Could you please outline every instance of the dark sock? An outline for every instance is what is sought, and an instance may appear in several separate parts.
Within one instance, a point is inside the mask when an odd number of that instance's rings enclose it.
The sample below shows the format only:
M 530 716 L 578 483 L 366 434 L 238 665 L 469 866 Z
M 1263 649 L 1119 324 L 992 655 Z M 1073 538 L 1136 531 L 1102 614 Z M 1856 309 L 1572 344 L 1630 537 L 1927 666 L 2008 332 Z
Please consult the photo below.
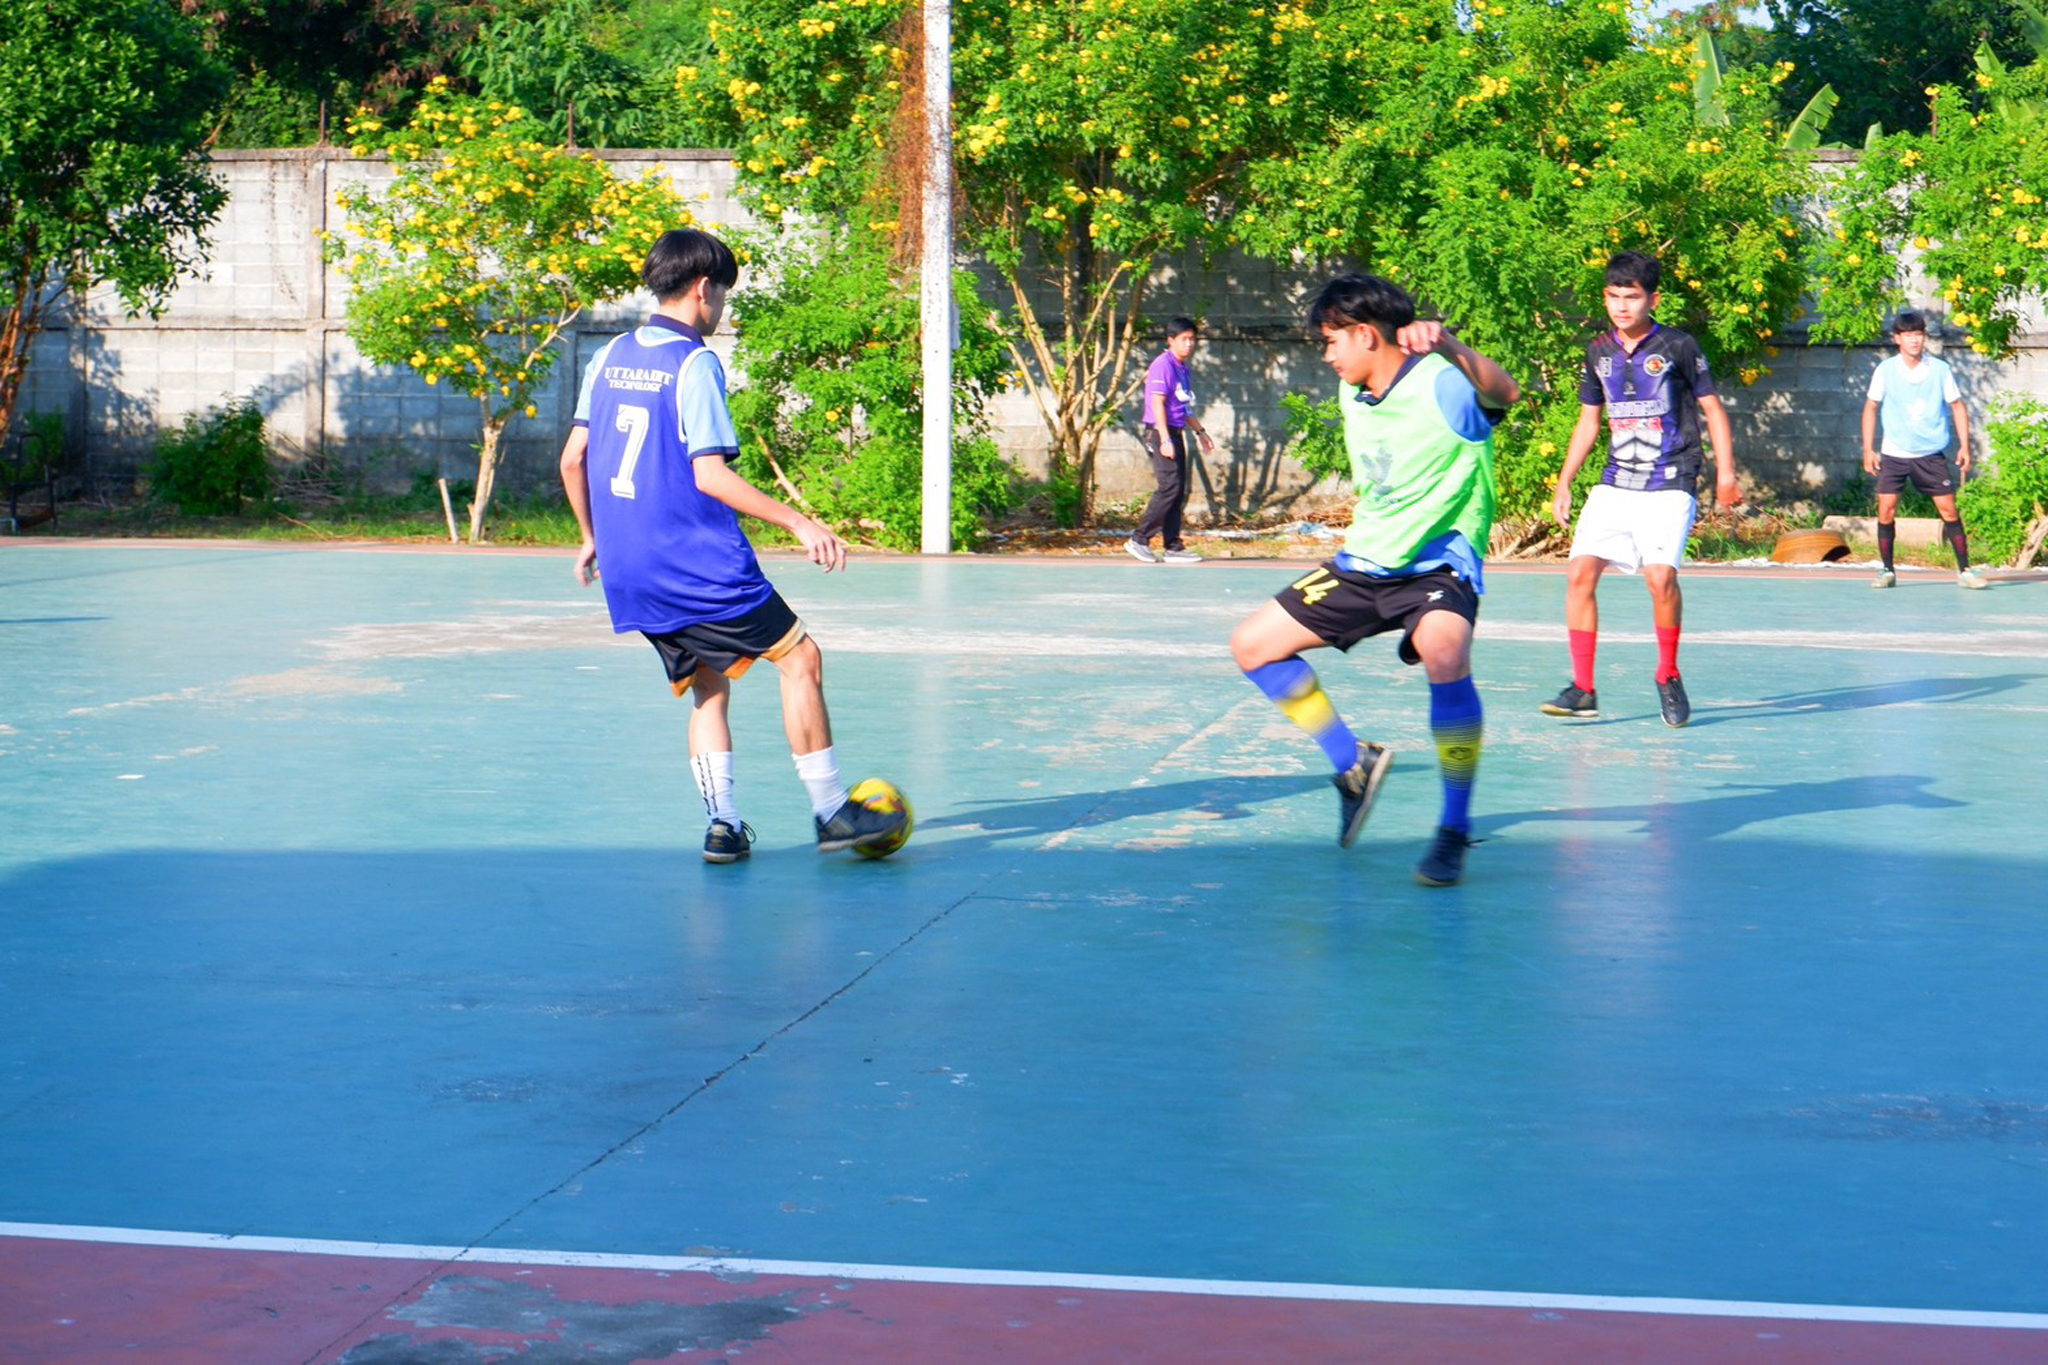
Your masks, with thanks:
M 1966 571 L 1969 567 L 1969 560 L 1966 535 L 1960 519 L 1945 521 L 1943 527 L 1944 536 L 1951 548 L 1954 555 L 1958 571 Z
M 1887 573 L 1894 570 L 1894 550 L 1896 535 L 1896 523 L 1880 522 L 1877 527 L 1877 543 L 1882 567 Z

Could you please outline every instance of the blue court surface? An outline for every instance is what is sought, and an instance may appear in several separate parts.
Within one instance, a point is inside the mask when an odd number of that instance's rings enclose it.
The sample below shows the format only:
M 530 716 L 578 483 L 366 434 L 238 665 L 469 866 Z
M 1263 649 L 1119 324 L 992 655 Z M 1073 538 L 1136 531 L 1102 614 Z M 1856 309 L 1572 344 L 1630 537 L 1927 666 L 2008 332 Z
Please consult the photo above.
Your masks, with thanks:
M 1648 601 L 1636 579 L 1606 579 L 1596 722 L 1537 713 L 1567 677 L 1559 570 L 1493 570 L 1475 654 L 1488 719 L 1466 884 L 1428 890 L 1410 876 L 1438 816 L 1425 680 L 1383 638 L 1315 662 L 1352 728 L 1395 748 L 1397 765 L 1357 846 L 1341 851 L 1325 761 L 1229 662 L 1229 628 L 1307 565 L 859 558 L 843 576 L 771 556 L 768 569 L 820 641 L 844 772 L 891 777 L 916 803 L 916 838 L 887 862 L 815 854 L 767 665 L 734 685 L 741 810 L 761 839 L 748 863 L 705 865 L 680 703 L 642 640 L 617 637 L 562 553 L 42 542 L 0 546 L 0 1351 L 5 1361 L 1258 1360 L 2048 1360 L 2048 575 L 2004 576 L 1980 594 L 1929 571 L 1875 594 L 1862 571 L 1688 570 L 1682 663 L 1696 711 L 1683 731 L 1657 718 Z

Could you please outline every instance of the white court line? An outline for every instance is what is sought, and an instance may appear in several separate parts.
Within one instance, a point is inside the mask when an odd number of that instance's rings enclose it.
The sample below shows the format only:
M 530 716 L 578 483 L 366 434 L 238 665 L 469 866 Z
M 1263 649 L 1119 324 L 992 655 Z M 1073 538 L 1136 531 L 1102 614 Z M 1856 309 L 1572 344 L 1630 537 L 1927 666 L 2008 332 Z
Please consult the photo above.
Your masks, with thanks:
M 2048 1331 L 2048 1314 L 1542 1293 L 1420 1289 L 1300 1283 L 1261 1282 L 842 1263 L 428 1246 L 0 1222 L 0 1237 L 112 1244 L 480 1264 L 538 1265 L 731 1275 L 744 1274 L 998 1287 L 1025 1287 L 1428 1306 L 1534 1309 L 2033 1330 Z

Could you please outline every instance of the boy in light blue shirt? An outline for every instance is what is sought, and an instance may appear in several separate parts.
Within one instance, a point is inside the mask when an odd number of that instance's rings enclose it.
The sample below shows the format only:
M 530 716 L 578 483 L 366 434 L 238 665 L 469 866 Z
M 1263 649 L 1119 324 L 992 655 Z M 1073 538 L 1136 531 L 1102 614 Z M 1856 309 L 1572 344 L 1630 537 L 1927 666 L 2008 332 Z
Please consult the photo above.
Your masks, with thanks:
M 1931 498 L 1943 523 L 1943 533 L 1956 558 L 1959 587 L 1985 589 L 1989 583 L 1969 565 L 1966 537 L 1956 504 L 1956 485 L 1950 478 L 1946 453 L 1951 437 L 1958 439 L 1957 471 L 1966 475 L 1971 465 L 1967 411 L 1950 367 L 1941 359 L 1926 355 L 1927 330 L 1923 314 L 1904 310 L 1893 321 L 1892 336 L 1899 353 L 1882 361 L 1871 379 L 1862 416 L 1863 467 L 1878 480 L 1878 546 L 1882 568 L 1872 586 L 1883 590 L 1894 586 L 1895 509 L 1908 483 Z M 1883 433 L 1881 446 L 1876 438 L 1881 420 Z

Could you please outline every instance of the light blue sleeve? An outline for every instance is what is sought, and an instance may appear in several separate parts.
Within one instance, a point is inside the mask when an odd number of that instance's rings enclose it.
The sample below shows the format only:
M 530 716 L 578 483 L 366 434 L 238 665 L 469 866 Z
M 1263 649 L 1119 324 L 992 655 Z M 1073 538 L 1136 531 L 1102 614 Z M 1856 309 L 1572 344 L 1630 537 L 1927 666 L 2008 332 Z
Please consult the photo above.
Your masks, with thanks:
M 739 445 L 727 404 L 723 370 L 717 356 L 706 348 L 691 356 L 686 363 L 677 392 L 678 434 L 689 458 L 717 454 L 730 458 L 739 454 Z
M 1454 365 L 1448 365 L 1439 372 L 1435 386 L 1435 394 L 1439 408 L 1446 422 L 1457 435 L 1468 441 L 1483 441 L 1491 435 L 1499 419 L 1498 415 L 1488 412 L 1480 403 L 1478 394 L 1465 374 Z
M 572 422 L 573 426 L 588 427 L 592 390 L 597 377 L 601 372 L 609 352 L 618 339 L 614 337 L 599 350 L 586 367 L 579 390 L 579 394 Z

